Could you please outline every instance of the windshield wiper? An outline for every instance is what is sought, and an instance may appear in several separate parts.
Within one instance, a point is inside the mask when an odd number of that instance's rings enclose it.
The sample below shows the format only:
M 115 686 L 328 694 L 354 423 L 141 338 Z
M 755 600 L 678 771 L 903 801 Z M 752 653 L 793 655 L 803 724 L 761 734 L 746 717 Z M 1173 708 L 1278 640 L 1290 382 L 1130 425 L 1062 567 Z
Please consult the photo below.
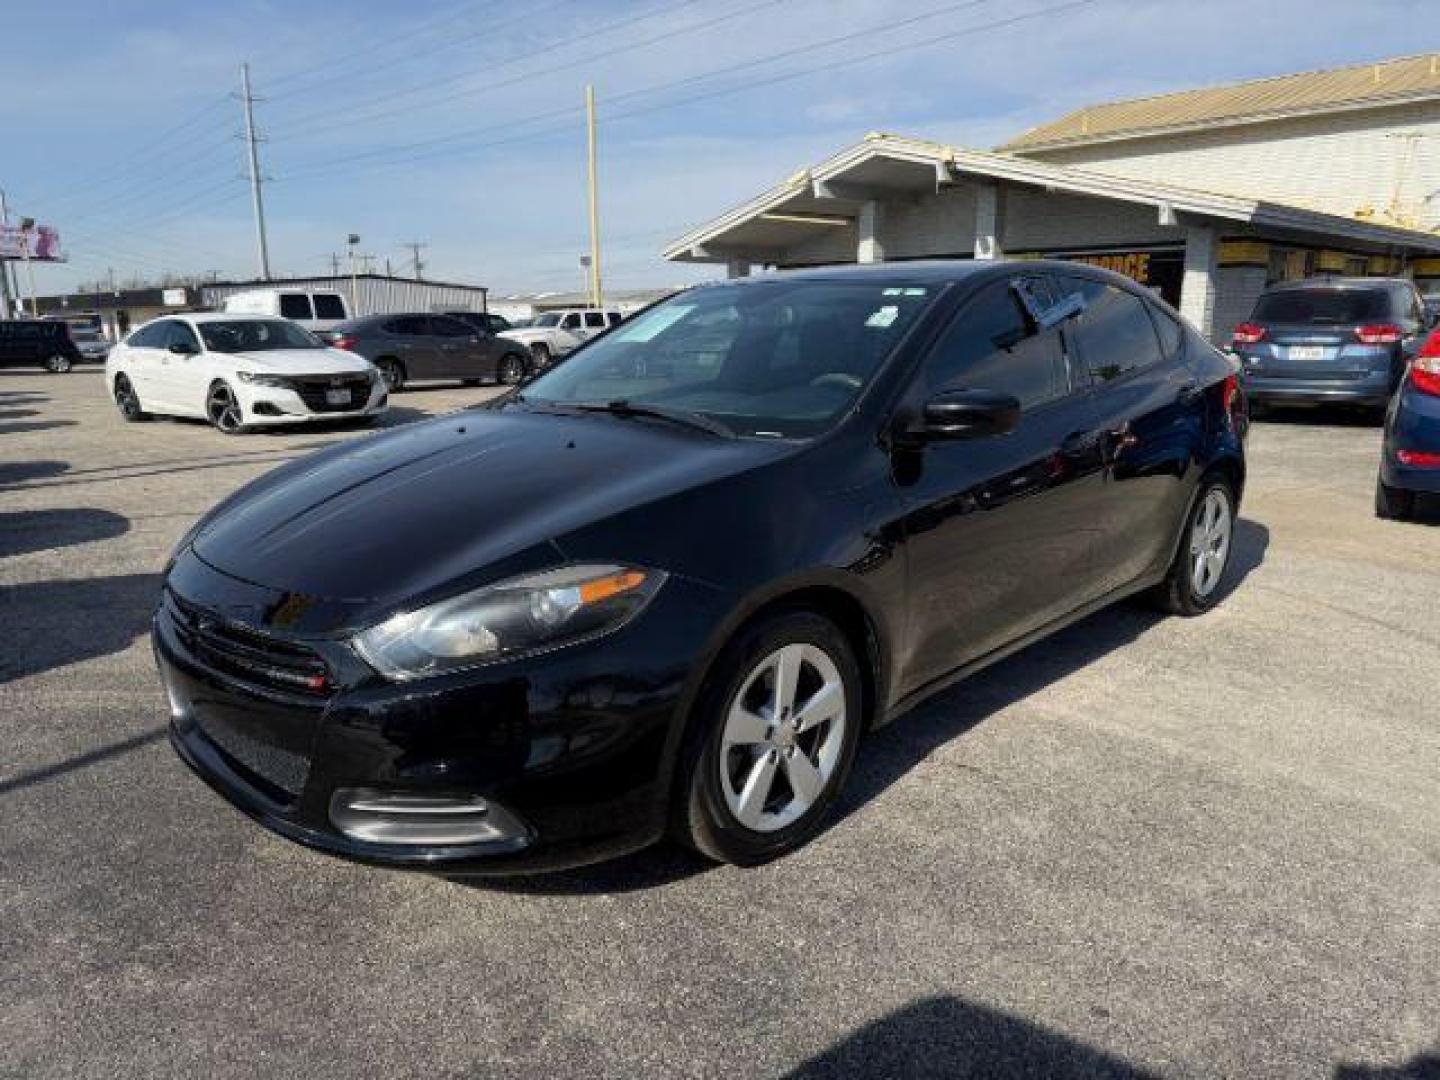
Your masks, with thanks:
M 603 412 L 622 417 L 629 416 L 652 417 L 695 428 L 726 438 L 734 438 L 735 432 L 724 424 L 705 415 L 684 410 L 677 410 L 649 404 L 633 402 L 625 399 L 618 399 L 607 402 L 556 402 L 550 403 L 580 411 Z

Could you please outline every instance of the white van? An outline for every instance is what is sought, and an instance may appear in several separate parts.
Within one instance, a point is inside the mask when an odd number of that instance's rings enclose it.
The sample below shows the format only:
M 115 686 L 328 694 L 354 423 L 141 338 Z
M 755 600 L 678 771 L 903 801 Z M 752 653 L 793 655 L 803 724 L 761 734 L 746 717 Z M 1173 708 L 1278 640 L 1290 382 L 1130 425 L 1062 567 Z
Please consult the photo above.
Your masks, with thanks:
M 339 292 L 327 290 L 317 291 L 302 289 L 270 288 L 240 292 L 224 297 L 222 308 L 225 312 L 263 315 L 288 319 L 310 330 L 328 330 L 351 317 L 345 297 Z

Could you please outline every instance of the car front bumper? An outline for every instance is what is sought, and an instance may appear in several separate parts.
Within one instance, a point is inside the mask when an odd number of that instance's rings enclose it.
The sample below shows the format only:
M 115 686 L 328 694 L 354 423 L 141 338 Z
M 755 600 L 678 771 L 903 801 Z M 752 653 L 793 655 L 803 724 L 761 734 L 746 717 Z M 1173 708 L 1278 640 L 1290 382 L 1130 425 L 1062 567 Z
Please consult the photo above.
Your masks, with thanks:
M 350 419 L 383 413 L 387 406 L 387 389 L 382 381 L 376 380 L 367 387 L 363 394 L 353 393 L 350 406 L 316 408 L 306 402 L 298 390 L 255 384 L 237 383 L 237 395 L 247 423 L 262 425 L 275 425 Z
M 181 758 L 222 796 L 270 830 L 312 848 L 366 862 L 463 874 L 516 873 L 578 865 L 635 850 L 657 840 L 665 829 L 671 775 L 692 675 L 723 606 L 713 589 L 673 577 L 636 621 L 600 640 L 538 656 L 407 683 L 387 683 L 365 666 L 341 640 L 312 640 L 304 647 L 323 660 L 336 688 L 317 694 L 295 691 L 237 669 L 193 621 L 196 610 L 217 621 L 238 608 L 272 610 L 281 597 L 222 575 L 186 552 L 172 569 L 151 638 L 171 710 L 170 739 Z M 245 643 L 263 641 L 263 635 L 247 629 Z

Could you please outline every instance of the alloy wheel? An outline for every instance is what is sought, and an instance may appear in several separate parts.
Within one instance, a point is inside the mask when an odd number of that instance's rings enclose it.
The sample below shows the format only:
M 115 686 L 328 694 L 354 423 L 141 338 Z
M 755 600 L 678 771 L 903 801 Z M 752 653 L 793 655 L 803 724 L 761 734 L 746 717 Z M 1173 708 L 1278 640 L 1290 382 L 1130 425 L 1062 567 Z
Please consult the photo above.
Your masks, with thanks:
M 221 384 L 212 388 L 207 403 L 207 415 L 211 423 L 222 432 L 229 434 L 239 431 L 243 423 L 243 417 L 240 406 L 229 388 Z
M 500 375 L 500 381 L 506 385 L 512 385 L 519 382 L 523 376 L 523 362 L 512 354 L 503 359 Z
M 72 362 L 68 357 L 58 354 L 48 358 L 45 363 L 46 370 L 52 373 L 66 373 L 70 371 L 72 367 Z
M 847 717 L 845 686 L 836 663 L 822 648 L 809 644 L 787 644 L 760 661 L 744 679 L 727 712 L 719 753 L 720 785 L 731 814 L 744 828 L 763 833 L 775 832 L 799 821 L 822 797 L 834 779 L 844 748 Z
M 1209 489 L 1196 513 L 1192 527 L 1189 548 L 1192 561 L 1191 572 L 1192 584 L 1196 594 L 1201 597 L 1208 597 L 1218 585 L 1225 570 L 1233 533 L 1233 514 L 1229 497 L 1224 488 L 1217 486 Z

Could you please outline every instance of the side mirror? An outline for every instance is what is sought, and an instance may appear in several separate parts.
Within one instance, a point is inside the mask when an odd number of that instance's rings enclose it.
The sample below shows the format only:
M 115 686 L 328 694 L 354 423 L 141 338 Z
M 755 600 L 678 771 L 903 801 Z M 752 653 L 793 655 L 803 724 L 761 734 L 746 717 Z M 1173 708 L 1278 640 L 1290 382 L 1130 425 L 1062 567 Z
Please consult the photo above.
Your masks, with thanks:
M 954 441 L 1004 435 L 1014 430 L 1019 423 L 1021 408 L 1019 401 L 1012 395 L 981 389 L 967 389 L 941 392 L 925 402 L 918 420 L 912 423 L 907 433 L 911 438 L 920 442 Z
M 193 344 L 180 342 L 173 342 L 168 347 L 168 351 L 173 354 L 181 356 L 188 356 L 197 354 L 198 350 Z

